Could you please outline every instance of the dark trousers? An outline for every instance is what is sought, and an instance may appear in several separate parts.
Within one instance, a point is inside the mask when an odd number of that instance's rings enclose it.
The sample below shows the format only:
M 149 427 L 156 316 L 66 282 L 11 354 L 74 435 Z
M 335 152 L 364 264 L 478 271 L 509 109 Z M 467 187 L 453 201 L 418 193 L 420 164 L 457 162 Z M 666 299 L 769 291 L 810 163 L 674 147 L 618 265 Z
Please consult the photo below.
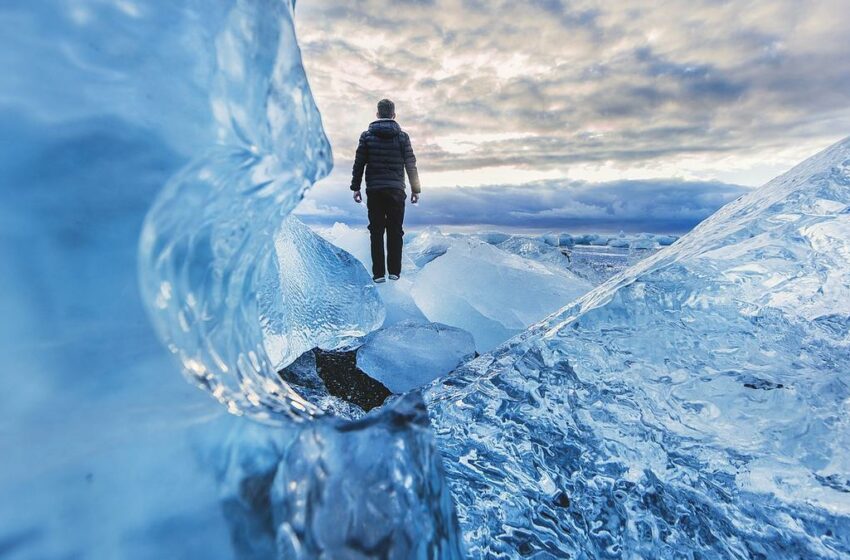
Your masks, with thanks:
M 384 231 L 387 235 L 386 246 L 387 250 L 386 265 L 389 274 L 400 275 L 403 238 L 403 224 L 406 194 L 404 190 L 393 188 L 387 188 L 378 190 L 367 190 L 367 204 L 371 242 L 372 270 L 374 277 L 383 277 L 385 273 Z

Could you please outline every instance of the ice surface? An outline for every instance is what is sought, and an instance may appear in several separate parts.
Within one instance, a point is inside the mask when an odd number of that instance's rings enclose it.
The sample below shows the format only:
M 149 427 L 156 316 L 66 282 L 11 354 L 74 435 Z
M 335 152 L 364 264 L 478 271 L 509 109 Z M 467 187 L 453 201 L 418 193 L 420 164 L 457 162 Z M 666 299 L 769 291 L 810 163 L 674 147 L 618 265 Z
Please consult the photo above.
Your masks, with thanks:
M 389 281 L 376 286 L 385 310 L 385 319 L 382 326 L 389 326 L 402 321 L 417 321 L 421 322 L 427 320 L 412 298 L 412 280 L 418 269 L 418 265 L 409 257 L 409 251 L 405 250 L 402 257 L 402 277 L 397 281 Z M 335 245 L 347 251 L 356 257 L 371 282 L 371 259 L 369 233 L 366 228 L 353 228 L 341 223 L 336 223 L 332 228 L 318 230 L 320 235 Z
M 471 238 L 462 238 L 455 241 L 444 255 L 427 264 L 418 274 L 413 287 L 413 299 L 429 320 L 459 327 L 472 333 L 479 351 L 489 350 L 534 322 L 568 303 L 591 288 L 590 284 L 567 271 L 559 271 L 509 253 Z
M 619 234 L 615 236 L 599 234 L 586 234 L 574 235 L 567 233 L 554 234 L 532 235 L 520 234 L 497 236 L 490 234 L 473 236 L 487 241 L 500 249 L 554 268 L 558 270 L 567 270 L 594 285 L 600 284 L 623 270 L 658 251 L 661 247 L 672 244 L 677 236 L 646 233 L 636 234 Z
M 512 556 L 655 557 L 840 558 L 850 554 L 850 427 L 846 373 L 850 367 L 850 143 L 849 138 L 727 206 L 670 247 L 628 269 L 493 353 L 460 368 L 445 385 L 432 386 L 427 395 L 470 554 L 475 557 L 504 555 Z
M 279 370 L 313 347 L 330 350 L 346 347 L 383 324 L 385 311 L 372 279 L 356 258 L 328 242 L 304 225 L 296 217 L 288 216 L 274 239 L 278 266 L 261 285 L 258 296 L 265 349 L 275 372 Z
M 570 248 L 567 243 L 573 238 L 568 234 L 527 235 L 492 232 L 470 234 L 444 233 L 434 226 L 406 236 L 403 257 L 403 271 L 401 280 L 378 285 L 378 290 L 386 309 L 385 327 L 404 321 L 425 322 L 436 321 L 472 332 L 478 341 L 478 350 L 490 349 L 637 261 L 653 253 L 659 247 L 653 242 L 651 250 L 622 250 L 601 246 L 590 251 L 584 246 Z M 354 228 L 337 222 L 333 227 L 317 230 L 321 236 L 359 258 L 365 267 L 371 267 L 368 231 L 364 228 Z M 456 253 L 446 260 L 451 248 Z
M 278 260 L 273 243 L 284 217 L 294 208 L 307 188 L 330 170 L 330 150 L 303 71 L 291 20 L 291 5 L 269 0 L 243 0 L 228 12 L 214 43 L 215 66 L 207 94 L 216 134 L 195 148 L 197 157 L 169 181 L 157 198 L 147 216 L 140 242 L 140 273 L 142 292 L 160 337 L 181 362 L 186 376 L 235 412 L 267 420 L 317 414 L 321 411 L 282 382 L 265 348 L 257 293 L 278 275 Z M 304 344 L 296 339 L 308 336 L 315 320 L 303 305 L 301 315 L 290 314 L 284 321 L 293 328 L 293 349 Z M 368 330 L 375 317 L 368 315 L 363 326 L 344 325 L 345 330 Z M 277 341 L 282 357 L 298 357 Z M 330 253 L 316 256 L 319 263 L 334 265 L 325 259 Z M 318 284 L 316 297 L 320 299 L 327 284 Z M 272 320 L 281 320 L 279 309 Z M 312 278 L 327 278 L 330 272 Z
M 233 428 L 227 439 L 210 448 L 206 461 L 214 466 L 236 553 L 239 558 L 266 559 L 363 558 L 456 560 L 462 557 L 457 521 L 421 396 L 409 395 L 354 423 L 328 417 L 285 430 L 269 430 L 255 424 L 241 423 Z
M 329 169 L 330 155 L 298 56 L 289 3 L 263 0 L 136 2 L 48 1 L 0 5 L 0 57 L 6 70 L 0 100 L 4 151 L 0 151 L 0 291 L 4 296 L 0 331 L 4 424 L 0 437 L 0 547 L 4 558 L 189 558 L 355 556 L 454 558 L 461 554 L 446 487 L 424 413 L 413 394 L 353 423 L 317 415 L 321 407 L 280 382 L 265 348 L 262 318 L 264 282 L 285 275 L 273 239 L 305 188 Z M 612 280 L 492 355 L 482 357 L 427 393 L 471 556 L 687 557 L 838 558 L 850 555 L 848 428 L 848 145 L 847 141 L 728 207 L 681 241 Z M 558 274 L 493 246 L 460 264 L 454 242 L 443 255 L 424 263 L 415 284 L 442 265 L 457 282 L 444 286 L 450 295 L 476 281 L 495 282 L 494 299 L 459 298 L 509 324 L 531 282 L 525 273 Z M 274 429 L 223 413 L 225 409 L 179 380 L 165 350 L 174 353 L 193 379 L 234 411 L 278 423 Z M 135 258 L 143 216 L 153 203 L 141 242 L 144 302 L 138 297 Z M 505 265 L 515 293 L 512 299 L 494 273 Z M 149 304 L 163 348 L 150 330 L 143 304 Z M 586 240 L 611 253 L 607 235 Z M 339 266 L 345 254 L 317 249 Z M 318 242 L 304 235 L 296 251 Z M 301 313 L 290 325 L 310 324 Z
M 330 151 L 300 63 L 289 3 L 269 0 L 151 1 L 0 2 L 0 59 L 8 79 L 0 81 L 0 261 L 0 292 L 4 293 L 0 335 L 3 386 L 16 388 L 0 394 L 3 422 L 0 438 L 0 554 L 5 559 L 60 558 L 112 559 L 185 558 L 231 558 L 245 527 L 233 512 L 275 460 L 293 466 L 289 480 L 277 486 L 275 516 L 261 518 L 262 527 L 290 538 L 259 553 L 264 558 L 279 556 L 278 544 L 292 546 L 300 536 L 308 553 L 320 545 L 332 558 L 342 557 L 327 534 L 287 533 L 316 502 L 299 502 L 299 495 L 321 495 L 338 519 L 365 519 L 386 533 L 375 549 L 403 559 L 417 546 L 426 558 L 458 556 L 450 505 L 424 415 L 416 407 L 400 408 L 339 431 L 338 445 L 312 454 L 309 438 L 295 445 L 295 435 L 330 433 L 330 418 L 305 427 L 319 406 L 286 389 L 265 351 L 259 294 L 265 282 L 281 276 L 273 238 L 305 188 L 330 168 Z M 364 492 L 377 490 L 381 460 L 400 478 L 385 487 L 391 498 L 371 508 L 384 494 L 335 496 L 319 477 L 323 465 L 337 482 L 350 464 Z M 240 441 L 228 445 L 227 434 L 250 426 L 276 442 L 282 455 L 236 455 Z M 175 354 L 192 379 L 235 411 L 279 422 L 275 429 L 227 414 L 222 406 L 182 380 L 169 352 Z M 339 268 L 347 257 L 293 230 L 299 250 Z M 219 462 L 205 460 L 220 446 L 233 451 L 217 479 L 211 471 Z M 139 295 L 137 259 L 144 216 L 150 210 L 141 243 L 144 301 Z M 152 330 L 145 306 L 150 307 L 158 332 Z M 417 531 L 413 544 L 404 527 Z M 376 319 L 366 316 L 364 330 Z
M 575 245 L 571 234 L 509 234 L 497 232 L 473 233 L 443 233 L 439 228 L 431 227 L 405 236 L 402 280 L 379 285 L 378 290 L 386 309 L 385 327 L 403 321 L 426 322 L 432 319 L 467 330 L 473 325 L 487 338 L 489 347 L 493 347 L 565 303 L 562 295 L 540 308 L 530 308 L 518 328 L 507 328 L 495 321 L 480 317 L 476 310 L 467 313 L 460 308 L 456 312 L 427 317 L 422 309 L 445 305 L 439 290 L 418 290 L 419 272 L 434 265 L 455 245 L 462 247 L 479 247 L 483 241 L 499 250 L 483 249 L 482 258 L 492 263 L 491 272 L 499 268 L 502 260 L 511 269 L 528 269 L 528 279 L 537 279 L 536 273 L 548 268 L 556 277 L 563 278 L 569 297 L 576 297 L 660 249 L 659 240 L 673 242 L 676 237 L 651 234 L 626 235 L 627 244 L 622 247 L 609 246 L 610 235 L 591 234 L 597 245 Z M 354 255 L 367 268 L 371 266 L 368 231 L 363 227 L 355 228 L 337 222 L 332 228 L 318 228 L 318 233 L 332 243 Z M 504 313 L 521 312 L 528 299 L 505 297 L 498 303 Z M 479 301 L 493 291 L 486 277 L 476 279 L 474 275 L 465 278 L 479 293 Z M 579 240 L 589 243 L 590 237 L 584 236 Z M 501 252 L 516 255 L 517 259 Z
M 495 245 L 503 242 L 511 237 L 511 235 L 503 232 L 491 231 L 484 232 L 480 232 L 473 234 L 478 238 L 487 243 L 493 244 Z
M 545 265 L 550 266 L 559 271 L 572 269 L 571 252 L 570 248 L 566 246 L 562 247 L 559 243 L 551 243 L 552 239 L 547 240 L 542 236 L 514 235 L 496 245 L 499 249 Z
M 404 250 L 412 259 L 418 267 L 422 267 L 437 258 L 443 256 L 454 242 L 453 238 L 444 234 L 436 227 L 430 227 L 417 233 L 413 239 L 405 244 Z M 486 236 L 489 239 L 494 238 L 496 234 L 492 233 Z
M 6 78 L 0 81 L 0 266 L 0 380 L 4 389 L 0 395 L 0 556 L 7 560 L 42 558 L 130 559 L 159 558 L 232 558 L 214 481 L 202 473 L 193 442 L 198 432 L 215 432 L 232 420 L 217 403 L 183 381 L 169 355 L 154 335 L 138 293 L 137 250 L 143 217 L 161 186 L 189 160 L 193 146 L 215 142 L 209 100 L 200 90 L 208 82 L 215 55 L 214 38 L 231 6 L 222 3 L 190 6 L 188 2 L 0 2 L 0 65 Z
M 357 352 L 357 365 L 371 377 L 379 381 L 394 393 L 400 394 L 425 385 L 436 378 L 450 372 L 476 352 L 472 335 L 464 330 L 436 323 L 421 323 L 405 321 L 374 333 Z
M 364 264 L 364 269 L 371 261 L 370 244 L 369 231 L 364 227 L 355 229 L 345 224 L 337 222 L 331 228 L 319 229 L 318 233 L 330 242 L 353 255 L 360 263 Z

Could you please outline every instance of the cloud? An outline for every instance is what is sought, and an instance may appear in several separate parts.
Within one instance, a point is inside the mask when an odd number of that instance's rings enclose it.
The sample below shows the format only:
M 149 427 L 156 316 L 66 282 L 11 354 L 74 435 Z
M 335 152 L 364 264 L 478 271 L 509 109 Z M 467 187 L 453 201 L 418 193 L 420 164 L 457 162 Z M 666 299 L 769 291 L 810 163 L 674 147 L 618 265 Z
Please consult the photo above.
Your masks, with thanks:
M 639 231 L 673 233 L 686 232 L 721 207 L 747 191 L 744 187 L 716 182 L 657 181 L 619 181 L 602 183 L 543 181 L 520 185 L 497 185 L 472 188 L 462 187 L 432 189 L 424 193 L 421 203 L 415 207 L 408 204 L 405 224 L 413 227 L 429 225 L 478 226 L 511 229 L 520 228 L 568 231 Z M 336 221 L 360 224 L 367 223 L 364 207 L 350 201 L 350 191 L 321 182 L 309 192 L 308 197 L 296 211 L 305 221 L 320 224 L 330 224 Z
M 347 183 L 358 136 L 374 116 L 376 99 L 394 98 L 401 124 L 412 136 L 425 192 L 421 206 L 408 209 L 407 224 L 487 225 L 512 228 L 686 231 L 744 190 L 738 185 L 757 186 L 850 132 L 850 41 L 846 41 L 850 12 L 835 0 L 754 0 L 746 4 L 700 0 L 679 3 L 539 0 L 512 2 L 498 0 L 362 1 L 351 3 L 315 0 L 298 4 L 296 19 L 307 72 L 336 158 L 333 174 L 311 191 L 301 211 L 308 221 L 365 223 L 365 210 L 351 203 Z
M 393 0 L 368 0 L 343 4 L 330 0 L 298 3 L 297 24 L 307 71 L 340 168 L 349 168 L 358 135 L 374 115 L 374 102 L 384 96 L 396 100 L 400 123 L 411 133 L 424 172 L 464 172 L 471 179 L 481 168 L 499 166 L 579 178 L 579 168 L 607 165 L 622 179 L 646 176 L 643 170 L 659 168 L 693 179 L 715 179 L 756 186 L 850 131 L 850 43 L 846 39 L 850 13 L 835 0 L 755 0 L 744 7 L 739 3 L 704 0 L 677 3 L 537 0 L 530 2 L 447 0 L 397 3 Z M 478 135 L 464 150 L 452 149 L 451 138 Z

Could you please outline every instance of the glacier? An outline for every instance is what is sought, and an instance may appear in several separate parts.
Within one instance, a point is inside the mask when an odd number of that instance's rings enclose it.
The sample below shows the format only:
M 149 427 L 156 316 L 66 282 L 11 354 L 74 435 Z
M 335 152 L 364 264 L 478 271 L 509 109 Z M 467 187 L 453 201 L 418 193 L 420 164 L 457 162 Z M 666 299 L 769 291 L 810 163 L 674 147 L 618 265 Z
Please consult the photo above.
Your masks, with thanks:
M 288 381 L 277 372 L 307 347 L 346 348 L 380 328 L 450 312 L 430 304 L 440 295 L 411 280 L 386 297 L 363 277 L 356 246 L 334 248 L 288 216 L 307 188 L 330 170 L 331 153 L 301 65 L 289 2 L 272 0 L 181 1 L 46 1 L 0 5 L 0 54 L 6 78 L 0 86 L 0 255 L 2 378 L 0 448 L 0 550 L 4 558 L 458 558 L 462 557 L 841 558 L 850 554 L 848 433 L 850 140 L 841 142 L 725 208 L 672 245 L 602 281 L 620 268 L 565 267 L 560 249 L 591 244 L 612 255 L 669 245 L 672 238 L 551 235 L 536 241 L 491 231 L 476 241 L 422 234 L 406 265 L 436 286 L 458 270 L 494 279 L 509 255 L 540 258 L 533 268 L 552 307 L 529 309 L 502 284 L 493 294 L 463 293 L 462 282 L 444 286 L 512 339 L 454 371 L 365 415 L 326 395 L 307 365 Z M 361 296 L 343 301 L 335 277 Z M 188 379 L 213 399 L 178 379 L 173 357 Z M 565 308 L 525 330 L 526 325 L 565 303 Z M 520 264 L 504 272 L 522 283 Z

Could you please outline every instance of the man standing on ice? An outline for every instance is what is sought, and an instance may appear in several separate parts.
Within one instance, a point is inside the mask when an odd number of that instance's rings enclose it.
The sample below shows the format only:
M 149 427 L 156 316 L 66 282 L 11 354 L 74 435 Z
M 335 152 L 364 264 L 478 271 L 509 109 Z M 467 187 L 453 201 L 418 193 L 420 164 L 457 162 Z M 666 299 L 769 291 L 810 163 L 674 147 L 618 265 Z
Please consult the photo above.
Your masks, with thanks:
M 417 205 L 421 191 L 415 157 L 408 134 L 403 131 L 395 120 L 394 103 L 388 99 L 383 99 L 377 103 L 377 120 L 372 122 L 367 130 L 361 134 L 353 167 L 351 188 L 355 202 L 361 203 L 361 183 L 365 169 L 367 203 L 371 248 L 373 280 L 377 283 L 384 282 L 387 270 L 391 280 L 398 280 L 401 272 L 401 262 L 403 239 L 403 224 L 405 205 L 405 181 L 404 174 L 406 169 L 411 185 L 411 202 Z M 386 246 L 387 253 L 385 270 L 384 234 L 385 230 L 387 235 Z

